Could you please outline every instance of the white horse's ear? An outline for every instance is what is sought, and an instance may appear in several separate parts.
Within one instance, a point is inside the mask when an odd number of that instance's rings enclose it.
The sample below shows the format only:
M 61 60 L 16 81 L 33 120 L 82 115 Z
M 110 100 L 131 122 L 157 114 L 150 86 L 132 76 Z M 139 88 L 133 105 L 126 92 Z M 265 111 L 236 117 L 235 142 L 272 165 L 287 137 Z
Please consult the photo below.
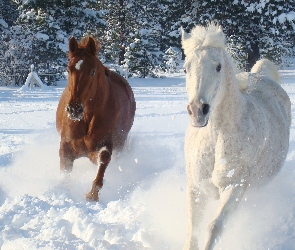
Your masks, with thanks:
M 183 42 L 191 37 L 191 35 L 185 32 L 185 31 L 181 25 L 182 40 L 182 42 Z

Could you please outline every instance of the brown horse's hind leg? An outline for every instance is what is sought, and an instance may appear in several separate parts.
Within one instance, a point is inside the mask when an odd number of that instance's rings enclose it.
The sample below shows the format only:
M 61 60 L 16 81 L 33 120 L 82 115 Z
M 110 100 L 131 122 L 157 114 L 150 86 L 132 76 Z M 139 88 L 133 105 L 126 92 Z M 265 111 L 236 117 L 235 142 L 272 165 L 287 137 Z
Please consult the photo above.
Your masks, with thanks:
M 111 152 L 106 148 L 108 147 L 102 147 L 98 153 L 98 163 L 99 165 L 97 175 L 94 181 L 93 182 L 91 191 L 86 195 L 86 199 L 90 201 L 98 201 L 99 198 L 98 195 L 99 190 L 102 188 L 103 184 L 103 180 L 105 171 L 111 159 Z

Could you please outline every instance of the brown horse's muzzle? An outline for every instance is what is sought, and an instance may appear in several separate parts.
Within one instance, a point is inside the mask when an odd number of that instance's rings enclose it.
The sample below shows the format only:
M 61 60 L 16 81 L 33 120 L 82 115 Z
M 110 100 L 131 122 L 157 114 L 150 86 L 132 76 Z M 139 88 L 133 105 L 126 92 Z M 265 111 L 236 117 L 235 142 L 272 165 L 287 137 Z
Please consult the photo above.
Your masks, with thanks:
M 71 104 L 68 104 L 65 109 L 65 110 L 67 113 L 69 118 L 74 121 L 80 121 L 83 117 L 83 105 L 78 103 L 73 104 L 75 105 Z

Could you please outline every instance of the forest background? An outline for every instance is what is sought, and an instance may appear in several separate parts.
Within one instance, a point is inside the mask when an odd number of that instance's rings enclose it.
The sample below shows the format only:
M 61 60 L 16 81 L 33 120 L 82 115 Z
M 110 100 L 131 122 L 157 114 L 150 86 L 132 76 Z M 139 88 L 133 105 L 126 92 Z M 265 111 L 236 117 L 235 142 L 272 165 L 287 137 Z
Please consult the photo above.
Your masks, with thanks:
M 136 77 L 158 77 L 162 71 L 173 72 L 179 70 L 179 66 L 184 58 L 181 48 L 180 35 L 180 26 L 188 32 L 197 24 L 205 25 L 210 22 L 214 21 L 221 24 L 226 35 L 229 52 L 236 62 L 240 69 L 248 71 L 258 58 L 265 57 L 271 59 L 279 65 L 283 64 L 283 58 L 294 56 L 295 34 L 295 0 L 206 0 L 202 1 L 194 0 L 106 0 L 99 1 L 89 0 L 80 1 L 76 0 L 0 0 L 0 85 L 23 84 L 32 63 L 48 85 L 52 84 L 57 78 L 64 77 L 66 70 L 69 38 L 73 36 L 78 39 L 90 34 L 95 37 L 101 42 L 101 49 L 99 55 L 100 60 L 113 69 L 123 74 Z

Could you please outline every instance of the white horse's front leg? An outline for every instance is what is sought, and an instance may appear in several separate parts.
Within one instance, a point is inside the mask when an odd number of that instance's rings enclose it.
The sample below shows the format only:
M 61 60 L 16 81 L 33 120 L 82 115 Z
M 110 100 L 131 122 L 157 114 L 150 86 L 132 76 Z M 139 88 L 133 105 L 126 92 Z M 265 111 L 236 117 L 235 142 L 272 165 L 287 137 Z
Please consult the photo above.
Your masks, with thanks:
M 203 215 L 205 206 L 206 206 L 206 201 L 204 193 L 199 190 L 199 189 L 191 187 L 192 186 L 188 185 L 188 225 L 187 238 L 186 243 L 184 247 L 184 250 L 197 250 L 199 249 L 199 245 L 197 237 L 197 235 Z
M 224 226 L 224 223 L 227 218 L 227 216 L 235 210 L 245 192 L 245 189 L 246 185 L 240 186 L 235 186 L 231 184 L 231 185 L 227 186 L 220 194 L 220 198 L 219 205 L 214 218 L 210 224 L 209 223 L 208 231 L 208 235 L 205 242 L 205 250 L 212 250 L 217 239 L 220 235 Z

